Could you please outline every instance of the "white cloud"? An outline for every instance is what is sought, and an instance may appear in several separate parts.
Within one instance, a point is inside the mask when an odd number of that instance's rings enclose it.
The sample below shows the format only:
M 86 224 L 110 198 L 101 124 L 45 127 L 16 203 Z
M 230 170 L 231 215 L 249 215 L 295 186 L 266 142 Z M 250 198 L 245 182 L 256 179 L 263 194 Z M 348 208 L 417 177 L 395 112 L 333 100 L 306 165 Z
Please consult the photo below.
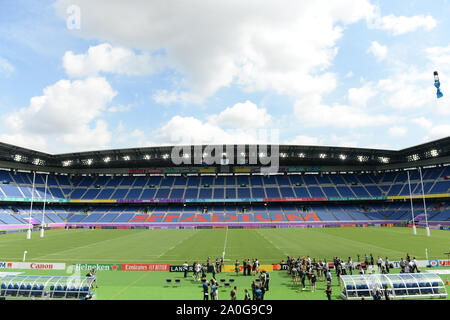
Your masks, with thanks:
M 396 126 L 392 127 L 388 130 L 389 135 L 393 137 L 401 137 L 405 136 L 407 132 L 407 128 L 403 127 Z
M 116 94 L 107 81 L 103 78 L 87 78 L 89 79 L 72 81 L 66 80 L 61 80 L 53 85 L 44 88 L 43 95 L 31 98 L 29 107 L 21 109 L 17 112 L 15 112 L 6 117 L 5 125 L 14 130 L 23 130 L 34 133 L 43 134 L 58 134 L 74 132 L 97 117 L 101 115 Z
M 28 137 L 33 141 L 35 136 L 46 140 L 45 144 L 41 141 L 40 146 L 46 148 L 45 151 L 56 150 L 79 151 L 88 149 L 103 148 L 112 140 L 106 122 L 98 119 L 107 110 L 107 106 L 117 94 L 104 78 L 88 78 L 83 80 L 61 80 L 54 84 L 45 88 L 42 96 L 37 96 L 30 99 L 30 105 L 15 112 L 5 115 L 3 122 L 4 127 L 9 129 L 11 136 Z
M 416 31 L 419 29 L 424 29 L 425 31 L 429 31 L 433 29 L 437 26 L 436 20 L 431 16 L 418 15 L 410 17 L 402 16 L 396 16 L 392 14 L 390 15 L 381 17 L 381 16 L 376 17 L 373 21 L 369 23 L 369 26 L 375 29 L 390 31 L 395 36 L 402 35 L 407 33 Z
M 348 98 L 350 105 L 358 107 L 366 107 L 368 101 L 372 98 L 376 96 L 378 92 L 376 87 L 371 83 L 369 83 L 360 88 L 350 88 L 348 91 Z
M 349 0 L 335 1 L 315 0 L 270 2 L 263 5 L 257 0 L 245 1 L 232 0 L 223 2 L 212 2 L 197 0 L 186 2 L 174 2 L 168 7 L 165 3 L 152 1 L 135 1 L 132 7 L 123 1 L 92 1 L 82 0 L 77 2 L 83 14 L 82 29 L 77 33 L 88 38 L 101 39 L 128 48 L 133 48 L 151 52 L 163 50 L 166 58 L 165 66 L 176 70 L 182 79 L 181 86 L 158 94 L 154 98 L 162 103 L 199 101 L 214 94 L 218 89 L 235 83 L 248 91 L 271 90 L 277 93 L 297 96 L 308 93 L 322 94 L 333 91 L 336 86 L 336 75 L 326 71 L 332 64 L 338 50 L 337 41 L 342 37 L 345 26 L 373 16 L 374 7 L 369 0 Z M 58 0 L 55 5 L 61 17 L 66 18 L 66 9 L 71 0 Z M 80 68 L 73 58 L 73 74 L 86 73 L 85 63 Z M 107 6 L 108 14 L 103 13 Z
M 205 122 L 193 117 L 187 117 L 175 116 L 164 125 L 156 131 L 156 137 L 161 144 L 170 145 L 193 145 L 206 144 L 210 145 L 219 144 L 246 144 L 269 143 L 279 144 L 278 138 L 279 134 L 277 130 L 253 129 L 225 129 L 215 124 L 209 122 Z
M 373 54 L 376 58 L 378 61 L 382 61 L 386 58 L 388 50 L 387 46 L 382 45 L 376 41 L 373 41 L 367 51 L 369 53 Z
M 48 145 L 46 140 L 43 136 L 34 134 L 20 133 L 4 133 L 0 135 L 0 141 L 6 143 L 13 145 L 31 149 L 32 150 L 40 151 L 44 150 L 48 150 Z
M 431 47 L 426 49 L 426 53 L 427 57 L 436 68 L 436 71 L 438 71 L 437 67 L 439 67 L 439 71 L 440 70 L 444 69 L 446 71 L 450 71 L 450 45 L 446 47 Z
M 329 140 L 330 141 L 331 141 L 330 145 L 334 146 L 345 147 L 350 147 L 354 148 L 358 147 L 358 142 L 353 138 L 356 138 L 356 136 L 350 137 L 346 137 L 338 136 L 334 134 L 332 134 Z
M 272 119 L 272 117 L 268 114 L 266 109 L 262 108 L 261 109 L 255 104 L 250 101 L 247 101 L 243 103 L 238 103 L 231 107 L 227 108 L 218 115 L 213 115 L 208 118 L 208 122 L 214 124 L 218 124 L 229 127 L 246 129 L 247 128 L 261 128 L 269 126 Z
M 63 58 L 63 65 L 66 72 L 69 76 L 74 77 L 97 76 L 100 72 L 130 75 L 143 75 L 153 73 L 161 63 L 159 56 L 153 57 L 147 54 L 137 55 L 132 51 L 128 49 L 120 47 L 114 47 L 108 43 L 104 43 L 96 46 L 91 46 L 85 54 L 75 54 L 71 51 L 67 51 Z
M 387 106 L 397 109 L 415 109 L 423 107 L 430 103 L 431 99 L 436 95 L 431 76 L 429 72 L 420 72 L 414 67 L 409 67 L 409 68 L 399 70 L 392 74 L 389 78 L 383 79 L 378 82 L 377 87 L 382 94 Z
M 0 56 L 0 75 L 2 74 L 7 77 L 8 77 L 13 73 L 15 69 L 13 66 L 9 61 L 4 58 Z
M 88 124 L 84 124 L 78 127 L 72 132 L 67 133 L 60 136 L 55 140 L 71 146 L 71 149 L 79 151 L 91 151 L 99 149 L 104 149 L 108 148 L 111 141 L 112 135 L 108 128 L 108 124 L 103 120 L 97 120 L 94 127 L 92 129 Z
M 412 119 L 412 122 L 416 124 L 420 127 L 426 129 L 431 129 L 433 124 L 432 125 L 432 121 L 424 117 L 418 117 L 420 118 L 416 118 Z
M 426 141 L 436 140 L 439 139 L 443 138 L 448 137 L 450 136 L 450 125 L 439 125 L 432 127 L 429 131 L 427 136 L 423 139 Z
M 395 118 L 379 114 L 368 113 L 360 108 L 346 105 L 336 104 L 330 106 L 322 103 L 322 98 L 318 95 L 313 95 L 297 100 L 294 107 L 295 115 L 302 126 L 309 127 L 324 127 L 329 126 L 341 128 L 355 128 L 386 125 L 395 121 Z
M 320 145 L 322 140 L 317 137 L 308 136 L 304 135 L 301 135 L 297 136 L 293 139 L 285 142 L 286 145 L 303 145 L 307 146 L 312 145 L 310 146 Z

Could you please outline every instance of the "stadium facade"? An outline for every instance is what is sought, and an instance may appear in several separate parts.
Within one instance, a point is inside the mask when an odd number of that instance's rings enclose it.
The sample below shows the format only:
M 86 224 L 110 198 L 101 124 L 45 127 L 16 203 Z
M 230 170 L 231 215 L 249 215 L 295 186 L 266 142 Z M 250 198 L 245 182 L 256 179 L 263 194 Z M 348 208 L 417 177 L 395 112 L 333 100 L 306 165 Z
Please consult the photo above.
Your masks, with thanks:
M 264 173 L 264 158 L 271 158 L 272 146 L 254 146 L 250 145 L 162 147 L 123 149 L 53 155 L 0 143 L 0 230 L 23 230 L 44 226 L 48 228 L 75 227 L 119 228 L 200 228 L 227 227 L 231 228 L 332 226 L 337 225 L 404 225 L 412 222 L 412 212 L 418 225 L 428 224 L 437 228 L 450 227 L 450 141 L 450 137 L 397 151 L 368 149 L 308 146 L 277 146 L 277 171 L 270 174 Z M 186 160 L 181 163 L 173 160 L 174 154 Z

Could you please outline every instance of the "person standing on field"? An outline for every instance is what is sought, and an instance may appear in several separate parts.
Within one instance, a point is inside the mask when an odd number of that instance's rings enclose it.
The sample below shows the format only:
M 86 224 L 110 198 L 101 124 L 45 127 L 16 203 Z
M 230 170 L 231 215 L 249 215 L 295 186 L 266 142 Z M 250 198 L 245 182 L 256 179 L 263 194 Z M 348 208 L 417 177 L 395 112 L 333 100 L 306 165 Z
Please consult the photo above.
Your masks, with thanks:
M 383 262 L 381 257 L 379 256 L 378 255 L 377 264 L 378 269 L 379 273 L 381 271 L 381 267 Z
M 245 258 L 243 261 L 243 275 L 246 276 L 247 270 L 247 262 Z
M 250 293 L 249 295 L 248 289 L 245 289 L 244 292 L 244 300 L 248 301 L 251 300 Z
M 385 264 L 386 272 L 389 273 L 390 268 L 389 264 L 390 264 L 388 257 L 386 257 L 385 260 Z
M 330 302 L 331 298 L 332 291 L 331 282 L 328 281 L 327 283 L 327 287 L 325 291 L 326 292 L 327 298 Z
M 184 264 L 183 263 L 184 278 L 188 277 L 187 276 L 189 266 L 186 260 Z
M 230 296 L 232 301 L 235 301 L 236 299 L 237 289 L 236 285 L 232 291 L 231 290 Z
M 207 281 L 205 281 L 202 286 L 203 286 L 203 300 L 208 300 L 209 294 L 209 282 Z
M 239 276 L 240 266 L 239 267 L 239 262 L 237 259 L 235 263 L 235 268 L 236 276 Z

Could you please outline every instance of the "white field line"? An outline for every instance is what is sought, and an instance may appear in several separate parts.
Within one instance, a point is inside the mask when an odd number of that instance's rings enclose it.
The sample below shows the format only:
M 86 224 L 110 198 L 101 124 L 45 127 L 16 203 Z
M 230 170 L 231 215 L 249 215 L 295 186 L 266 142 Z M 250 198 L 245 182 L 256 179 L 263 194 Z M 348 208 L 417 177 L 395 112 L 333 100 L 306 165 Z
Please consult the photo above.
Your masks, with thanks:
M 57 252 L 44 255 L 35 258 L 38 259 L 44 257 L 61 254 L 63 252 L 68 252 L 74 250 L 85 248 L 87 248 L 98 245 L 100 243 L 102 243 L 110 241 L 114 241 L 120 239 L 122 239 L 128 237 L 135 236 L 141 233 L 133 233 L 128 235 L 116 238 L 103 240 L 101 241 L 95 242 L 91 244 L 83 246 L 74 247 L 64 250 L 59 251 Z
M 225 259 L 226 248 L 228 236 L 228 229 L 227 227 L 226 232 L 224 244 L 224 247 L 222 257 L 224 261 Z
M 257 229 L 257 233 L 267 241 L 278 250 L 282 252 L 284 252 L 282 253 L 286 256 L 290 255 L 287 253 L 283 251 L 285 250 L 281 250 L 283 249 L 277 245 L 272 241 L 269 239 L 258 230 Z
M 168 252 L 172 250 L 185 241 L 189 240 L 191 238 L 199 232 L 195 232 L 193 233 L 188 237 L 181 240 L 177 243 L 156 257 L 158 258 L 158 259 L 165 255 Z

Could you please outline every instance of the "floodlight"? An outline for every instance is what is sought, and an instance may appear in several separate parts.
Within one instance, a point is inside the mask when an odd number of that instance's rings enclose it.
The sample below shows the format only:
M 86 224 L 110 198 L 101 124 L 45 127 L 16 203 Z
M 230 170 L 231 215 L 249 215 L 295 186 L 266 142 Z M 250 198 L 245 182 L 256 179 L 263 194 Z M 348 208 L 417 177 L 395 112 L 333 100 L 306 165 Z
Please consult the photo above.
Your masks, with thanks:
M 102 160 L 106 163 L 108 163 L 112 160 L 111 159 L 110 157 L 106 157 Z
M 347 158 L 347 155 L 341 154 L 340 156 L 339 154 L 339 159 L 344 160 L 348 159 Z
M 164 154 L 163 153 L 162 158 L 166 160 L 167 159 L 169 158 L 169 154 Z
M 17 154 L 15 155 L 14 156 L 14 161 L 20 162 L 22 160 L 22 156 L 18 154 Z
M 407 158 L 409 162 L 416 161 L 420 160 L 420 156 L 417 154 L 412 154 L 414 155 L 409 155 Z
M 438 150 L 434 150 L 436 149 L 430 151 L 430 155 L 433 157 L 435 157 L 439 156 L 439 154 Z
M 358 161 L 361 162 L 366 162 L 370 159 L 369 158 L 368 156 L 361 156 L 361 155 L 357 157 Z
M 88 165 L 88 166 L 92 165 L 93 161 L 93 159 L 85 159 L 81 160 L 81 161 L 83 165 Z
M 306 157 L 304 153 L 299 153 L 298 156 L 300 158 L 305 158 Z
M 62 161 L 62 166 L 65 167 L 71 166 L 73 162 L 72 160 L 64 160 L 66 161 Z
M 144 156 L 144 160 L 150 160 L 151 158 L 151 156 L 147 154 L 145 155 Z
M 327 155 L 323 153 L 319 155 L 319 156 L 320 159 L 324 159 L 328 156 Z
M 131 159 L 130 156 L 126 155 L 128 156 L 123 156 L 123 160 L 125 161 L 129 161 Z
M 44 165 L 45 163 L 44 161 L 38 158 L 35 159 L 31 162 L 35 165 Z
M 381 163 L 385 163 L 386 164 L 390 162 L 390 158 L 386 157 L 378 157 L 378 159 Z

